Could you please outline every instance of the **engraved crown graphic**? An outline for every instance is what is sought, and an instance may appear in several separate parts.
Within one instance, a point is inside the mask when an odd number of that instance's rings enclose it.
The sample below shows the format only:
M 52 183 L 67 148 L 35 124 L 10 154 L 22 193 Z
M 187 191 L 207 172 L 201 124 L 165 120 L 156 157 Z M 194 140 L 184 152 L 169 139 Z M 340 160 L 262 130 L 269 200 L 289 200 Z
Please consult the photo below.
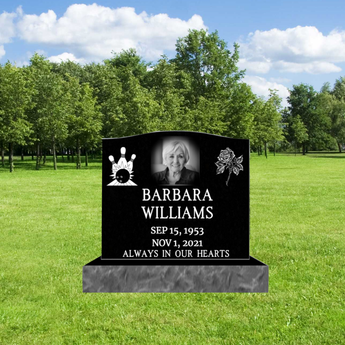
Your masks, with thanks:
M 131 155 L 131 158 L 128 162 L 125 157 L 126 151 L 126 147 L 121 147 L 120 152 L 121 156 L 117 163 L 115 161 L 113 156 L 111 155 L 108 157 L 110 162 L 112 163 L 112 172 L 111 176 L 113 177 L 114 181 L 107 185 L 109 186 L 137 186 L 132 180 L 133 176 L 133 162 L 136 157 L 135 153 Z

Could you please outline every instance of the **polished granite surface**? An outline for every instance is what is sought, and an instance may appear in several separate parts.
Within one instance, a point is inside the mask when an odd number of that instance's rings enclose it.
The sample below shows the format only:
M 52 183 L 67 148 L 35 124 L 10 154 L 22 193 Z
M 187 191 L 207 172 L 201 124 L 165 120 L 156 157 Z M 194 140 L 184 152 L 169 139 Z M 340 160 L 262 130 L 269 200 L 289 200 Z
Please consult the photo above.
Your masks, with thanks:
M 126 261 L 116 260 L 102 260 L 98 258 L 83 267 L 83 291 L 86 292 L 268 292 L 268 266 L 259 261 L 252 257 L 248 260 L 235 260 L 230 262 L 223 260 L 214 263 L 218 265 L 204 265 L 200 262 L 194 261 L 187 264 L 180 264 L 176 261 L 158 265 L 151 262 L 146 265 Z

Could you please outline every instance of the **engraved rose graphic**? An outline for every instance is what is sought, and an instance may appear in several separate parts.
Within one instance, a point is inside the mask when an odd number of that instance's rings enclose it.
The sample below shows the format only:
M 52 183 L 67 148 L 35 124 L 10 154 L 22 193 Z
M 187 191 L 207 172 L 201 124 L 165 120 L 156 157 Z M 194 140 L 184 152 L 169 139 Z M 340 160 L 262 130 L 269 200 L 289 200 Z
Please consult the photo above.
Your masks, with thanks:
M 228 187 L 228 183 L 232 172 L 238 175 L 240 171 L 243 171 L 242 160 L 243 162 L 243 156 L 241 155 L 240 157 L 236 158 L 234 153 L 231 149 L 227 147 L 225 150 L 221 150 L 221 151 L 218 157 L 218 161 L 215 163 L 217 167 L 216 174 L 220 174 L 224 172 L 227 168 L 229 171 L 229 175 L 226 184 Z

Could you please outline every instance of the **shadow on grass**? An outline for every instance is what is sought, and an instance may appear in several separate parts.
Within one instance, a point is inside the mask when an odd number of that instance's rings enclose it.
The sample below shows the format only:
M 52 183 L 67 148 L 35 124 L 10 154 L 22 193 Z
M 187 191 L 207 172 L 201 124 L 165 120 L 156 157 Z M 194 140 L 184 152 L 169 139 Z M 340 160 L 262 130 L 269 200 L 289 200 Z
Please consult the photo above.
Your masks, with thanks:
M 333 151 L 312 151 L 307 153 L 308 155 L 319 154 L 345 154 L 345 152 Z
M 318 155 L 308 155 L 308 157 L 313 158 L 324 158 L 339 159 L 344 159 L 345 157 L 345 155 L 341 156 L 334 156 Z
M 31 171 L 36 170 L 36 160 L 32 160 L 31 158 L 27 157 L 23 160 L 20 159 L 20 157 L 14 157 L 14 171 L 19 170 L 27 170 Z M 89 164 L 86 168 L 84 160 L 82 160 L 81 170 L 102 170 L 102 158 L 89 159 Z M 58 157 L 57 164 L 57 170 L 76 170 L 76 162 L 69 161 L 65 158 L 64 160 Z M 40 169 L 45 171 L 50 170 L 54 170 L 53 165 L 53 158 L 48 156 L 44 165 L 41 161 Z M 0 166 L 0 171 L 3 172 L 10 170 L 8 158 L 5 162 L 5 167 Z
M 338 153 L 340 152 L 337 151 L 311 151 L 313 152 L 309 152 L 304 155 L 305 157 L 314 158 L 345 158 L 345 152 Z M 286 156 L 294 156 L 298 157 L 303 156 L 301 152 L 297 152 L 297 154 L 296 154 L 293 152 L 279 152 L 279 155 Z
M 320 154 L 345 154 L 345 151 L 341 152 L 337 151 L 309 151 L 305 154 L 307 155 Z M 277 152 L 277 154 L 284 155 L 295 155 L 295 152 L 293 151 L 286 152 L 288 151 L 284 152 Z M 302 151 L 297 151 L 297 155 L 302 155 Z
M 308 152 L 307 155 L 310 158 L 330 158 L 334 159 L 334 158 L 338 159 L 341 158 L 345 158 L 345 152 L 333 151 L 311 151 L 313 152 Z

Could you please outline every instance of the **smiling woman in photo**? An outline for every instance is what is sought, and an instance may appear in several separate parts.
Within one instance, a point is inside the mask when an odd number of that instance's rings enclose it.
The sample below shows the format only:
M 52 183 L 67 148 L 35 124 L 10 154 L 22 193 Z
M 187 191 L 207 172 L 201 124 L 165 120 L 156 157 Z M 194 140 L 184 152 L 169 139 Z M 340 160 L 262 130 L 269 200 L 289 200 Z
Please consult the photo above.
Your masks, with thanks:
M 185 166 L 190 159 L 189 151 L 186 145 L 183 141 L 179 140 L 175 140 L 167 143 L 163 146 L 162 156 L 163 160 L 163 164 L 167 167 L 162 171 L 160 171 L 153 174 L 153 177 L 158 184 L 170 184 L 168 185 L 180 184 L 191 185 L 197 183 L 199 180 L 199 173 L 195 171 L 186 168 Z

